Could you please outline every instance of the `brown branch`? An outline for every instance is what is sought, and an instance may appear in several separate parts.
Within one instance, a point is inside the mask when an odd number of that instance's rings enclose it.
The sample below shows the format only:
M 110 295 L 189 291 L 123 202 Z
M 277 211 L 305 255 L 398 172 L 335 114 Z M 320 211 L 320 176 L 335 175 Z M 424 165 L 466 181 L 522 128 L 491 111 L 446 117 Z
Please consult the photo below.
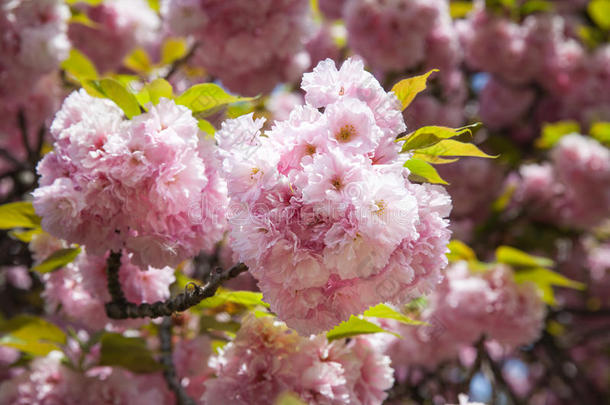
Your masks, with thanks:
M 181 66 L 185 64 L 191 59 L 195 52 L 199 44 L 195 43 L 191 48 L 187 54 L 183 57 L 175 61 L 172 65 L 169 71 L 165 76 L 164 78 L 165 80 L 169 80 L 173 74 L 175 74 Z
M 171 317 L 165 317 L 159 327 L 159 333 L 161 354 L 160 363 L 164 366 L 163 375 L 169 387 L 174 393 L 176 397 L 176 405 L 195 405 L 196 403 L 193 399 L 189 397 L 180 382 L 176 374 L 172 356 L 172 344 L 171 340 L 172 334 L 172 322 Z
M 218 268 L 211 272 L 208 282 L 203 287 L 194 283 L 190 283 L 185 287 L 185 292 L 178 295 L 165 301 L 159 301 L 151 304 L 147 303 L 137 304 L 129 302 L 125 299 L 118 278 L 118 271 L 120 267 L 120 253 L 113 252 L 108 259 L 108 287 L 112 300 L 106 304 L 106 312 L 108 317 L 112 319 L 142 318 L 146 317 L 155 318 L 172 315 L 173 313 L 183 311 L 200 303 L 203 299 L 212 297 L 223 282 L 234 277 L 248 270 L 246 264 L 240 263 L 224 271 Z

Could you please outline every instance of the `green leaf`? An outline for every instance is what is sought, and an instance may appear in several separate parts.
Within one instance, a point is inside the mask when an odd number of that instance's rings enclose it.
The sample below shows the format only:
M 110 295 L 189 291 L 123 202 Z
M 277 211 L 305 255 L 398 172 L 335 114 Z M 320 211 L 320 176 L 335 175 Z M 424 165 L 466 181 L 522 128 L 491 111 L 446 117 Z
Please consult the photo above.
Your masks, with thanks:
M 564 136 L 571 133 L 580 133 L 581 129 L 579 124 L 575 121 L 560 121 L 555 123 L 549 124 L 548 123 L 543 126 L 541 137 L 536 140 L 535 144 L 538 148 L 547 149 L 552 147 Z
M 204 119 L 200 119 L 199 121 L 198 119 L 198 126 L 200 130 L 208 134 L 209 135 L 214 135 L 215 131 L 215 129 L 213 125 L 208 121 Z
M 195 114 L 207 112 L 212 113 L 229 104 L 241 101 L 251 100 L 253 98 L 243 98 L 229 94 L 218 85 L 211 83 L 204 83 L 195 85 L 188 89 L 175 99 L 176 104 L 183 105 L 192 110 L 193 114 Z
M 434 164 L 445 164 L 452 163 L 458 161 L 458 158 L 443 158 L 436 156 L 421 154 L 414 152 L 411 158 L 415 158 L 426 161 L 426 162 Z
M 513 267 L 550 267 L 554 265 L 554 261 L 546 257 L 534 256 L 510 246 L 501 246 L 496 249 L 496 261 L 509 265 Z
M 44 356 L 54 350 L 61 350 L 61 345 L 66 344 L 66 334 L 59 328 L 53 324 L 41 318 L 30 315 L 21 315 L 0 323 L 0 333 L 5 334 L 0 339 L 0 345 L 12 347 L 26 353 L 36 356 Z
M 473 249 L 468 246 L 464 243 L 458 240 L 451 240 L 448 245 L 449 252 L 447 254 L 448 259 L 452 262 L 464 260 L 469 262 L 473 261 L 477 261 L 476 254 Z
M 230 332 L 234 334 L 240 329 L 241 323 L 233 321 L 223 322 L 218 320 L 213 316 L 201 316 L 199 319 L 199 327 L 201 332 L 206 332 L 211 330 L 222 331 Z
M 452 128 L 440 126 L 426 126 L 418 129 L 405 137 L 399 138 L 396 142 L 404 141 L 402 148 L 402 152 L 428 147 L 434 145 L 442 140 L 452 138 L 467 133 L 471 134 L 471 129 L 479 126 L 479 122 L 474 124 L 459 128 Z
M 83 53 L 73 48 L 70 51 L 69 57 L 62 62 L 61 68 L 78 80 L 82 81 L 85 79 L 95 79 L 99 77 L 97 70 L 92 62 Z
M 388 306 L 388 305 L 382 303 L 370 308 L 364 312 L 363 316 L 370 317 L 399 320 L 402 323 L 410 325 L 424 325 L 427 323 L 412 319 Z
M 471 1 L 452 1 L 449 3 L 450 9 L 450 14 L 453 19 L 464 18 L 473 8 L 475 4 Z
M 534 283 L 541 293 L 543 301 L 549 305 L 553 305 L 556 303 L 552 286 L 556 286 L 570 288 L 581 290 L 585 290 L 585 284 L 571 280 L 564 276 L 549 269 L 543 268 L 529 268 L 515 271 L 514 276 L 516 282 L 521 283 L 530 282 Z
M 173 99 L 173 89 L 170 83 L 165 80 L 161 78 L 158 78 L 153 81 L 145 85 L 142 89 L 136 96 L 136 98 L 141 106 L 144 107 L 150 102 L 154 105 L 158 104 L 161 98 Z
M 158 13 L 159 11 L 160 13 L 160 0 L 148 0 L 149 7 L 154 11 Z
M 593 0 L 588 3 L 587 10 L 589 15 L 594 22 L 598 26 L 604 30 L 610 30 L 610 0 Z
M 415 158 L 411 158 L 405 162 L 404 167 L 408 168 L 411 174 L 421 178 L 426 181 L 431 183 L 438 184 L 443 184 L 447 185 L 448 183 L 444 180 L 441 177 L 433 166 L 423 160 Z
M 65 0 L 65 3 L 69 5 L 73 5 L 78 3 L 82 3 L 94 6 L 101 4 L 104 1 L 102 0 Z
M 520 8 L 520 14 L 523 16 L 538 12 L 545 12 L 552 11 L 554 8 L 552 2 L 543 0 L 529 0 L 524 3 Z
M 162 47 L 162 53 L 161 60 L 162 64 L 168 65 L 182 58 L 187 54 L 188 50 L 185 38 L 168 38 L 164 43 Z
M 95 92 L 91 95 L 99 97 L 99 93 L 105 97 L 115 102 L 124 112 L 127 118 L 130 119 L 137 115 L 141 114 L 140 106 L 134 94 L 127 90 L 121 83 L 116 80 L 108 78 L 100 80 L 89 80 L 85 81 Z M 89 92 L 89 88 L 85 89 Z
M 274 404 L 275 405 L 307 405 L 307 403 L 301 400 L 299 396 L 298 396 L 292 392 L 287 391 L 279 395 L 277 399 Z
M 328 340 L 331 341 L 339 339 L 346 338 L 363 334 L 369 334 L 382 332 L 390 333 L 400 338 L 402 337 L 395 333 L 388 331 L 373 323 L 352 315 L 347 322 L 345 321 L 336 326 L 326 334 Z
M 34 208 L 31 202 L 22 201 L 22 202 L 9 203 L 0 206 L 0 229 L 27 228 L 39 228 L 40 224 L 41 218 L 36 215 Z
M 135 337 L 126 337 L 117 333 L 105 333 L 101 338 L 101 351 L 99 364 L 106 366 L 119 366 L 136 373 L 148 373 L 162 370 L 163 366 L 155 360 L 144 339 Z
M 35 235 L 38 235 L 43 233 L 44 231 L 40 228 L 32 228 L 34 229 L 30 229 L 22 231 L 10 231 L 9 234 L 10 235 L 15 238 L 23 242 L 27 243 L 31 242 L 31 241 Z
M 509 204 L 516 189 L 516 185 L 512 184 L 506 186 L 501 195 L 497 197 L 495 201 L 492 203 L 491 207 L 493 212 L 498 213 L 503 212 Z
M 488 158 L 496 158 L 497 156 L 488 155 L 482 151 L 474 144 L 461 142 L 451 139 L 447 139 L 441 141 L 434 145 L 426 148 L 418 149 L 418 154 L 423 154 L 437 156 L 470 156 Z
M 76 12 L 78 13 L 73 12 L 72 15 L 68 21 L 69 24 L 79 24 L 92 28 L 98 28 L 99 24 L 91 20 L 86 14 L 81 12 Z
M 610 122 L 596 122 L 592 124 L 589 132 L 592 137 L 597 140 L 601 143 L 609 147 L 610 147 Z
M 144 74 L 148 74 L 152 69 L 153 65 L 148 54 L 143 48 L 138 48 L 124 58 L 123 64 L 128 68 L 136 72 Z
M 235 291 L 219 288 L 215 295 L 202 301 L 198 306 L 205 308 L 214 308 L 223 305 L 227 303 L 231 303 L 245 306 L 249 308 L 260 306 L 268 308 L 270 305 L 263 301 L 263 297 L 262 293 L 247 291 Z
M 419 93 L 426 89 L 426 83 L 429 76 L 434 72 L 438 72 L 438 69 L 434 69 L 422 75 L 417 76 L 401 80 L 393 86 L 391 91 L 393 92 L 401 103 L 403 110 L 407 108 L 416 96 Z
M 68 264 L 75 260 L 75 258 L 81 253 L 81 247 L 75 248 L 67 248 L 58 250 L 53 253 L 41 263 L 31 269 L 42 274 L 52 272 L 66 266 Z

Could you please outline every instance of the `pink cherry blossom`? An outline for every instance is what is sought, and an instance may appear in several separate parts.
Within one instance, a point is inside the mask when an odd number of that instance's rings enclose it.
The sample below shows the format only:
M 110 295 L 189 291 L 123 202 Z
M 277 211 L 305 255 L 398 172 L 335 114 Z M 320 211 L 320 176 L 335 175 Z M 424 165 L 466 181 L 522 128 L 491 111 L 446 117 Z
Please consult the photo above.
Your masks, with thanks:
M 217 134 L 231 201 L 231 247 L 239 260 L 247 265 L 274 312 L 291 327 L 304 334 L 319 333 L 382 301 L 400 303 L 433 289 L 440 280 L 440 271 L 447 263 L 444 255 L 449 235 L 447 217 L 451 208 L 450 199 L 443 189 L 435 186 L 411 184 L 402 165 L 407 155 L 398 156 L 399 146 L 393 140 L 404 125 L 397 100 L 393 94 L 385 93 L 377 81 L 363 70 L 363 64 L 349 60 L 338 70 L 327 59 L 303 78 L 306 105 L 296 107 L 286 121 L 276 121 L 271 129 L 261 134 L 263 122 L 250 115 L 226 121 Z M 317 111 L 316 107 L 324 107 L 324 112 Z
M 85 244 L 91 254 L 103 254 L 109 249 L 116 251 L 125 248 L 132 254 L 134 263 L 141 266 L 154 265 L 158 267 L 174 265 L 202 250 L 210 250 L 221 237 L 225 226 L 226 184 L 218 175 L 218 162 L 214 155 L 212 142 L 200 136 L 196 121 L 188 109 L 165 99 L 145 113 L 135 117 L 130 121 L 124 120 L 120 109 L 110 100 L 93 98 L 81 90 L 68 97 L 54 120 L 51 131 L 55 141 L 55 150 L 45 156 L 38 166 L 41 187 L 34 191 L 34 205 L 42 220 L 42 227 L 53 235 L 74 243 Z

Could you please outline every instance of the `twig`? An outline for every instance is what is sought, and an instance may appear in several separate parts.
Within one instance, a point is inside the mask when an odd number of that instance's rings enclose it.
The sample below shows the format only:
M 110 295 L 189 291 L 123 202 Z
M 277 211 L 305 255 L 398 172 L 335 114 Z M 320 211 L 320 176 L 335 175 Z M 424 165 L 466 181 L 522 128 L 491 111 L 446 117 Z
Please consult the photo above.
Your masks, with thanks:
M 196 405 L 195 401 L 188 396 L 177 377 L 172 356 L 172 344 L 171 340 L 172 332 L 172 324 L 171 317 L 165 317 L 159 327 L 159 333 L 161 354 L 160 363 L 164 366 L 163 375 L 169 387 L 174 393 L 176 397 L 176 405 Z
M 169 71 L 165 76 L 164 78 L 165 80 L 169 80 L 176 72 L 181 66 L 187 63 L 189 59 L 193 56 L 198 46 L 198 43 L 195 43 L 191 48 L 187 54 L 183 57 L 175 61 L 172 65 Z
M 33 152 L 31 147 L 29 143 L 28 135 L 27 120 L 23 109 L 19 109 L 17 117 L 20 130 L 23 144 L 25 149 L 27 153 L 29 163 L 33 158 Z
M 121 289 L 120 283 L 118 279 L 118 270 L 120 266 L 120 253 L 112 253 L 108 259 L 108 287 L 112 300 L 106 304 L 106 312 L 108 317 L 112 319 L 141 318 L 147 317 L 155 318 L 172 315 L 173 313 L 183 311 L 200 303 L 203 299 L 212 297 L 223 281 L 236 277 L 239 274 L 248 270 L 247 266 L 242 263 L 236 265 L 225 271 L 219 268 L 211 272 L 209 280 L 205 286 L 200 286 L 193 283 L 186 284 L 185 292 L 178 295 L 165 301 L 159 301 L 151 304 L 147 303 L 138 304 L 127 302 Z
M 485 348 L 481 352 L 483 358 L 491 371 L 493 375 L 494 380 L 499 386 L 508 396 L 511 402 L 515 405 L 526 405 L 515 393 L 510 386 L 506 381 L 503 376 L 501 368 L 495 363 Z

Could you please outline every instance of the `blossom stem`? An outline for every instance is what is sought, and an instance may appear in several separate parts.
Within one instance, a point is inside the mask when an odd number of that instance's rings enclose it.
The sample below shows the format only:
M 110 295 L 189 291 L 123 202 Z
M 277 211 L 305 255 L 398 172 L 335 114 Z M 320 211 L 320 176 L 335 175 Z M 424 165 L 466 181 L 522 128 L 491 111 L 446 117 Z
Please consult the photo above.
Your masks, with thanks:
M 163 374 L 166 381 L 169 387 L 174 393 L 176 397 L 176 405 L 195 405 L 195 401 L 189 397 L 180 383 L 177 377 L 172 357 L 172 344 L 171 340 L 172 332 L 172 322 L 171 317 L 165 317 L 159 327 L 159 332 L 161 356 L 160 361 L 164 367 Z
M 125 298 L 120 286 L 118 278 L 118 270 L 120 266 L 120 253 L 112 253 L 108 259 L 108 287 L 112 300 L 106 304 L 106 312 L 109 318 L 113 319 L 142 318 L 146 317 L 155 318 L 172 315 L 173 313 L 183 311 L 200 303 L 203 299 L 208 298 L 213 296 L 218 288 L 224 281 L 235 277 L 241 273 L 249 270 L 245 264 L 240 263 L 226 270 L 218 268 L 211 272 L 209 279 L 206 285 L 202 287 L 193 283 L 189 283 L 185 289 L 185 292 L 178 295 L 165 301 L 159 301 L 151 304 L 147 303 L 137 304 L 128 302 Z

